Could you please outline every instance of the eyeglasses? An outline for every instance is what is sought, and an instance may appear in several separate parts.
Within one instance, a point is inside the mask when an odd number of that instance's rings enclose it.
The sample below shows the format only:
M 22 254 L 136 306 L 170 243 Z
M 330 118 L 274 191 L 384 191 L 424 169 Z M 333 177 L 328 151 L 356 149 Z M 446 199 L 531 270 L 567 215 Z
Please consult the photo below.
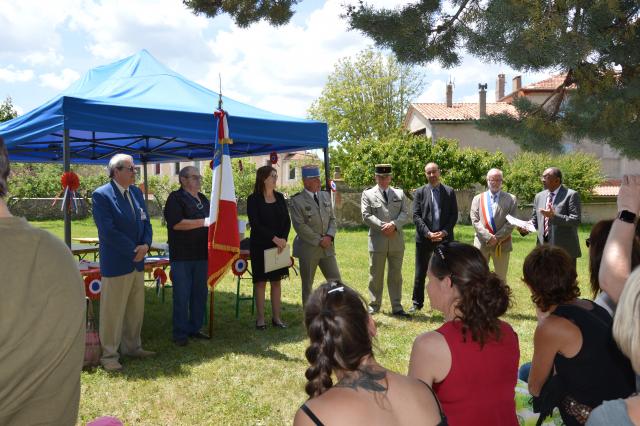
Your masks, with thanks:
M 275 173 L 273 173 L 269 176 L 275 179 L 277 179 L 278 175 Z
M 201 181 L 203 180 L 203 176 L 197 175 L 191 175 L 189 176 L 186 177 L 193 180 Z
M 586 238 L 585 243 L 587 248 L 591 247 L 590 246 L 590 238 Z
M 119 166 L 118 169 L 123 170 L 127 170 L 132 173 L 135 173 L 136 171 L 135 167 L 133 166 L 125 167 L 127 166 Z

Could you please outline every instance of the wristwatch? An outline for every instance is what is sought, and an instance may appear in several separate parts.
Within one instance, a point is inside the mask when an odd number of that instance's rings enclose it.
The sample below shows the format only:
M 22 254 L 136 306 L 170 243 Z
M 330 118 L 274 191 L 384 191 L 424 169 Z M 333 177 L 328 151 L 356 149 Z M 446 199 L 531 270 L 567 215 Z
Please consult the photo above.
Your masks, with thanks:
M 636 214 L 628 210 L 623 210 L 619 212 L 618 213 L 617 218 L 624 222 L 631 223 L 631 224 L 635 223 L 636 218 Z

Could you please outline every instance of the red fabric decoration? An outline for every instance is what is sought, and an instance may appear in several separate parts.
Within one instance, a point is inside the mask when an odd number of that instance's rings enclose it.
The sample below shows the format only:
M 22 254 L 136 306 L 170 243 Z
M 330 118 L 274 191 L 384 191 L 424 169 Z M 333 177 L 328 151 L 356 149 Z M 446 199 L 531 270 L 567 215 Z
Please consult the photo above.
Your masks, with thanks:
M 87 275 L 84 279 L 86 296 L 93 300 L 99 300 L 101 291 L 101 275 L 98 273 L 94 273 Z
M 278 156 L 276 152 L 271 152 L 270 157 L 270 162 L 273 164 L 277 164 L 278 160 Z
M 165 272 L 162 268 L 156 268 L 153 273 L 154 279 L 158 280 L 159 279 L 161 284 L 164 286 L 167 280 L 167 276 Z
M 248 265 L 247 260 L 242 258 L 238 258 L 232 265 L 232 273 L 237 276 L 242 276 L 247 269 Z
M 75 192 L 79 189 L 80 183 L 79 176 L 75 173 L 71 171 L 67 172 L 64 172 L 61 177 L 61 184 L 63 189 L 68 189 L 73 192 Z

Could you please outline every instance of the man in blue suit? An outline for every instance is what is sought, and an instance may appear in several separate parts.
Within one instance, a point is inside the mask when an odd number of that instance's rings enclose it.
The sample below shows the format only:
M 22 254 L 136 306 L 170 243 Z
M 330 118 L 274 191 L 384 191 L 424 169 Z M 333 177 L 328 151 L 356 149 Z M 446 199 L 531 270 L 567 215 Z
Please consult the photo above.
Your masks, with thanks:
M 119 359 L 119 354 L 141 358 L 155 355 L 154 352 L 143 350 L 141 343 L 141 334 L 144 312 L 144 258 L 150 247 L 152 240 L 152 230 L 142 193 L 135 185 L 136 173 L 132 156 L 117 153 L 111 158 L 108 168 L 111 181 L 95 190 L 92 197 L 92 208 L 94 220 L 98 229 L 100 262 L 102 282 L 99 329 L 102 351 L 101 364 L 106 371 L 118 371 L 122 369 Z

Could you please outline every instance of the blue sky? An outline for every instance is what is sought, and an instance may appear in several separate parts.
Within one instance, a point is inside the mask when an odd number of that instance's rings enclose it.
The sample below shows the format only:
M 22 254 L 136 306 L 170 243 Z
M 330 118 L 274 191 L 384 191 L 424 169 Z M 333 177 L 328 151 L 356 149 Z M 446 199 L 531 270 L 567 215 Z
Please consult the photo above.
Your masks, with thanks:
M 223 94 L 273 112 L 304 118 L 311 102 L 319 96 L 327 77 L 339 59 L 354 55 L 373 43 L 358 32 L 348 31 L 341 16 L 345 5 L 356 0 L 304 0 L 297 7 L 297 13 L 288 25 L 276 28 L 260 22 L 246 29 L 238 28 L 226 15 L 211 19 L 194 15 L 177 0 L 3 0 L 0 9 L 0 25 L 3 35 L 0 39 L 0 99 L 10 95 L 19 113 L 25 113 L 53 97 L 93 67 L 113 62 L 144 48 L 162 62 L 191 79 L 214 90 L 218 90 L 218 74 L 222 74 Z M 444 69 L 435 63 L 422 68 L 425 76 L 425 90 L 415 102 L 444 102 L 446 82 L 451 78 L 455 83 L 454 102 L 477 102 L 477 83 L 489 83 L 488 100 L 493 102 L 496 76 L 501 72 L 507 74 L 507 93 L 512 78 L 519 73 L 498 64 L 484 64 L 472 57 L 467 57 L 461 66 L 453 69 Z M 544 74 L 523 74 L 523 85 L 545 78 Z M 370 3 L 391 7 L 405 2 L 375 0 Z

